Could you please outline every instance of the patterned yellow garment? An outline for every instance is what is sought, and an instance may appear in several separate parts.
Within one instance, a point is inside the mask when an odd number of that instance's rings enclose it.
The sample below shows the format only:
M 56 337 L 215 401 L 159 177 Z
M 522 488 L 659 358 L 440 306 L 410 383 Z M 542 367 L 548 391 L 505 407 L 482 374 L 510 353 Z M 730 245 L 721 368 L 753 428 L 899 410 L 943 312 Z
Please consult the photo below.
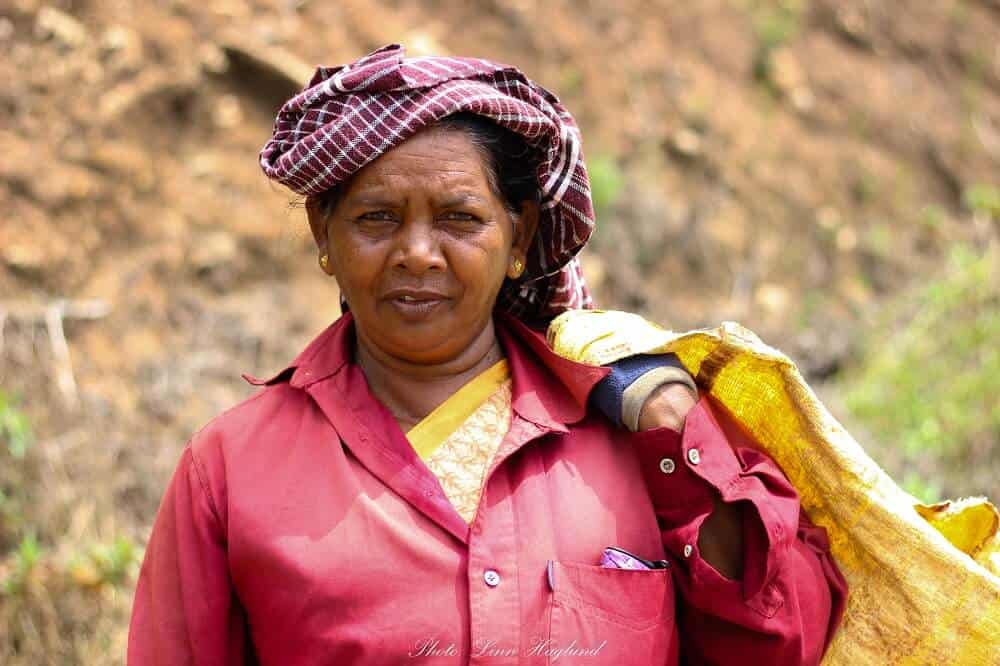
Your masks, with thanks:
M 1000 663 L 1000 515 L 985 497 L 925 506 L 897 486 L 824 407 L 787 356 L 763 343 L 754 333 L 734 322 L 723 322 L 721 326 L 675 334 L 628 313 L 592 310 L 566 312 L 550 324 L 549 342 L 560 356 L 599 366 L 634 354 L 674 352 L 696 379 L 700 391 L 708 391 L 720 401 L 782 468 L 796 488 L 808 517 L 828 530 L 832 552 L 850 587 L 845 618 L 823 661 L 824 666 L 854 666 L 858 664 L 956 664 L 976 666 Z
M 500 361 L 469 382 L 408 432 L 407 437 L 421 458 L 438 479 L 446 495 L 466 522 L 471 523 L 478 507 L 484 476 L 510 426 L 511 412 L 512 383 L 506 361 Z

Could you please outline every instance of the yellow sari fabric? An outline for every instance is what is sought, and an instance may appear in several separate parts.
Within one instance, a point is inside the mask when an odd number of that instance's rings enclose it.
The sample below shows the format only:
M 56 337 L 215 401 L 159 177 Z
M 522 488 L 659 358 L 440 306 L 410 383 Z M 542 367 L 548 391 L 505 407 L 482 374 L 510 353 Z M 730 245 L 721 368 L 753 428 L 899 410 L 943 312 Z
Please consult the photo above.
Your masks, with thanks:
M 845 618 L 824 659 L 824 665 L 889 664 L 1000 664 L 1000 543 L 998 510 L 983 497 L 926 506 L 897 486 L 823 406 L 789 357 L 763 343 L 756 335 L 733 321 L 717 327 L 675 334 L 628 313 L 592 310 L 566 312 L 550 324 L 549 344 L 563 357 L 594 365 L 603 365 L 634 354 L 675 352 L 702 390 L 713 394 L 781 467 L 799 493 L 805 511 L 813 522 L 827 529 L 834 556 L 850 587 Z
M 416 452 L 438 479 L 446 495 L 466 522 L 471 523 L 478 507 L 485 473 L 509 428 L 511 415 L 512 384 L 507 363 L 502 360 L 473 379 L 407 432 L 407 437 Z

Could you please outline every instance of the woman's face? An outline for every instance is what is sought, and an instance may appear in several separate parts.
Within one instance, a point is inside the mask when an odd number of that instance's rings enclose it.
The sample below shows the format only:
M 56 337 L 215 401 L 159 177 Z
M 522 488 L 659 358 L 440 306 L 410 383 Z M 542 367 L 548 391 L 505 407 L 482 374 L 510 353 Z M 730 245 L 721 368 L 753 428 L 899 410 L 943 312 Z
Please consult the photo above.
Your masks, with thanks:
M 355 174 L 332 212 L 324 219 L 314 207 L 309 209 L 310 223 L 321 253 L 329 253 L 328 272 L 335 276 L 353 314 L 364 344 L 376 346 L 381 353 L 412 363 L 433 364 L 454 360 L 490 327 L 493 304 L 515 257 L 523 262 L 538 219 L 537 205 L 526 202 L 520 215 L 512 215 L 490 186 L 484 157 L 463 131 L 432 129 L 424 130 L 372 162 Z

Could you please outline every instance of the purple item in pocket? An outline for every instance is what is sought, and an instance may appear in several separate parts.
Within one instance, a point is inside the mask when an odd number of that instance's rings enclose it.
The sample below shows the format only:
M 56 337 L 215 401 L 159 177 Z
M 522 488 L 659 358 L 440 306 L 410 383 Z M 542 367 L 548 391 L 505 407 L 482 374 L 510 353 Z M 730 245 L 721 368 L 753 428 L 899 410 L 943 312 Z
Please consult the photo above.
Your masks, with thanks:
M 600 566 L 610 568 L 631 569 L 635 570 L 652 569 L 664 569 L 669 567 L 669 561 L 665 560 L 650 561 L 617 547 L 611 546 L 603 551 L 600 562 Z

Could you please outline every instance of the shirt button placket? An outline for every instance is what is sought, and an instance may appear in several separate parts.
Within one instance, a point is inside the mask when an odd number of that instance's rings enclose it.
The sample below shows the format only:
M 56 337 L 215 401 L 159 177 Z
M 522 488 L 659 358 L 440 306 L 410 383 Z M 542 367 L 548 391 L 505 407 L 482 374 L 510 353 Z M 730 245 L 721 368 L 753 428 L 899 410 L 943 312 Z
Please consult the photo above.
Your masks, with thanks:
M 518 585 L 505 583 L 504 577 L 517 575 L 517 547 L 515 543 L 514 510 L 509 500 L 488 504 L 489 510 L 477 516 L 470 528 L 468 570 L 470 613 L 470 636 L 473 652 L 468 663 L 472 666 L 487 664 L 491 666 L 516 662 L 516 655 L 509 660 L 502 658 L 498 651 L 519 649 L 520 609 Z M 509 482 L 503 470 L 497 469 L 484 489 L 481 504 L 495 494 L 499 497 L 511 497 Z M 477 649 L 487 650 L 477 654 Z

